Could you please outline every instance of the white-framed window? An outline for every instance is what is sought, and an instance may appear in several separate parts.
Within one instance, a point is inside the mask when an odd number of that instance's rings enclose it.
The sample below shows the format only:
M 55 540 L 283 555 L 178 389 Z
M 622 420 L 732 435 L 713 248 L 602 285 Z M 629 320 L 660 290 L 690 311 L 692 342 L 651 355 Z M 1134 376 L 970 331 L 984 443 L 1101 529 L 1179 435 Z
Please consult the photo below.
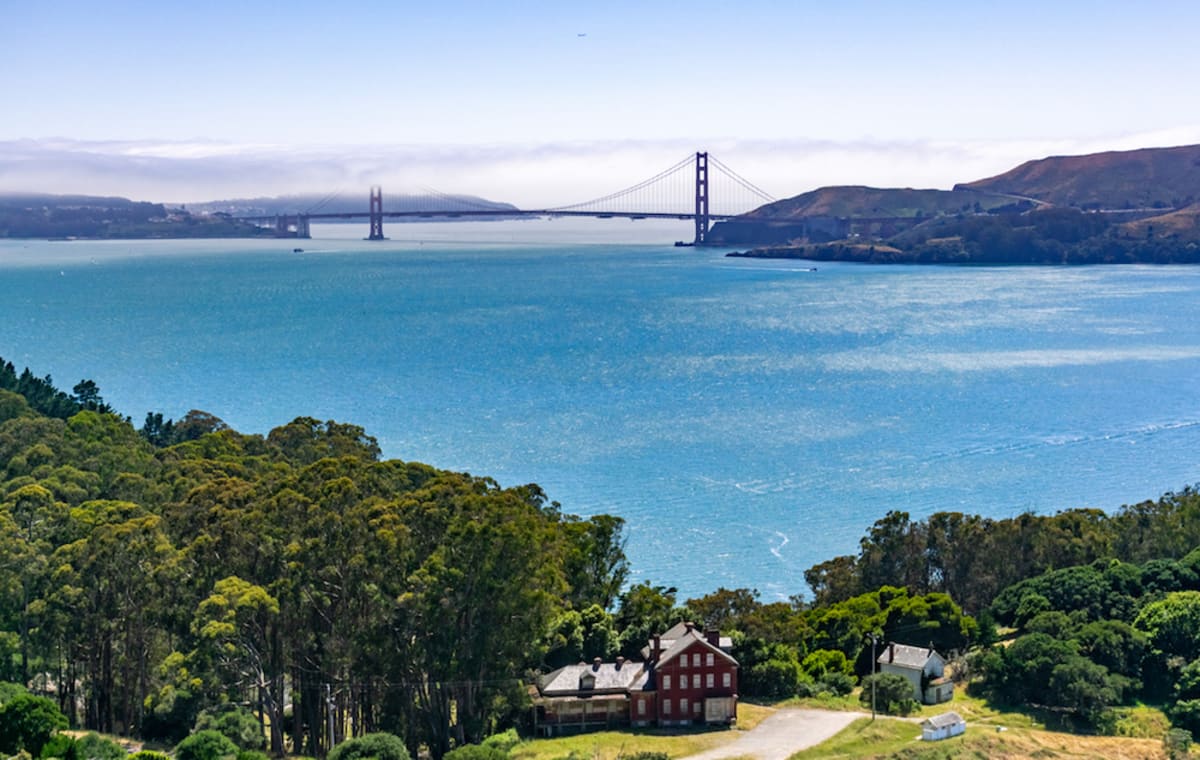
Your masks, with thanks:
M 688 657 L 686 653 L 685 653 L 680 656 L 679 660 L 681 668 L 686 668 L 688 665 Z
M 686 718 L 688 713 L 688 699 L 684 698 L 680 700 L 680 712 L 682 717 Z
M 695 667 L 700 667 L 701 661 L 701 654 L 697 652 L 692 655 L 692 665 Z
M 706 688 L 710 689 L 714 687 L 714 681 L 715 681 L 713 672 L 706 674 Z
M 639 716 L 646 716 L 646 700 L 642 699 L 639 699 L 637 705 L 638 703 L 637 711 Z
M 663 699 L 663 715 L 671 715 L 671 699 Z
M 663 684 L 662 688 L 665 690 L 669 690 L 671 687 L 671 676 L 668 674 L 663 674 Z
M 692 689 L 699 689 L 701 682 L 701 675 L 697 673 L 693 675 L 692 682 Z
M 706 654 L 706 666 L 711 667 L 714 665 L 714 654 L 710 652 Z
M 728 689 L 731 685 L 731 674 L 728 672 L 724 672 L 722 675 L 722 686 Z
M 698 718 L 701 713 L 701 707 L 702 707 L 701 703 L 698 699 L 697 701 L 693 703 L 693 715 Z

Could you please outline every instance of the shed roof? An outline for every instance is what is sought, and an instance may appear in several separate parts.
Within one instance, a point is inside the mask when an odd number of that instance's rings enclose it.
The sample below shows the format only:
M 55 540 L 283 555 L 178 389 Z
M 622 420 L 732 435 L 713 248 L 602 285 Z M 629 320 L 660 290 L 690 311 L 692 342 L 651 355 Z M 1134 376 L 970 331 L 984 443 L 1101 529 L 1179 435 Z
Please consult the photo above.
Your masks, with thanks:
M 923 721 L 921 725 L 933 728 L 943 728 L 963 723 L 966 721 L 956 712 L 952 711 L 947 712 L 931 717 Z

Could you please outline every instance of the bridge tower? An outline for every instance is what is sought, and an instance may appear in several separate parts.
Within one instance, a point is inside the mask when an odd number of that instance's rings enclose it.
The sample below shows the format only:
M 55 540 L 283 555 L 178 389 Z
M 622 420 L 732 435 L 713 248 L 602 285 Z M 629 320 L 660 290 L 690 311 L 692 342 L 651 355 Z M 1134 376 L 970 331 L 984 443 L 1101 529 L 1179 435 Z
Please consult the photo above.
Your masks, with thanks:
M 384 240 L 383 229 L 382 191 L 380 186 L 373 186 L 370 188 L 369 211 L 369 235 L 367 239 L 373 241 Z
M 709 225 L 709 194 L 708 171 L 708 152 L 696 152 L 695 208 L 695 232 L 694 245 L 699 246 L 705 244 Z

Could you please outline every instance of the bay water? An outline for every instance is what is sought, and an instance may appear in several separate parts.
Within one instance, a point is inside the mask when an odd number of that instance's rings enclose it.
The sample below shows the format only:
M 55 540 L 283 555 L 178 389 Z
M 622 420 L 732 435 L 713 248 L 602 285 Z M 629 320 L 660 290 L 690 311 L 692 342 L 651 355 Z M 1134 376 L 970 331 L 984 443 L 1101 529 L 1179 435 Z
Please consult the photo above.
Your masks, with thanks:
M 105 399 L 138 425 L 151 409 L 177 419 L 193 407 L 216 414 L 241 432 L 263 433 L 298 416 L 353 422 L 378 438 L 386 456 L 494 477 L 503 485 L 537 482 L 570 513 L 614 513 L 627 519 L 632 579 L 677 587 L 682 600 L 722 587 L 756 587 L 767 601 L 805 592 L 803 570 L 837 554 L 853 553 L 866 529 L 889 510 L 906 510 L 916 519 L 945 509 L 997 517 L 1078 507 L 1117 508 L 1200 480 L 1200 267 L 998 268 L 873 266 L 725 258 L 724 251 L 673 247 L 672 240 L 691 237 L 686 224 L 561 220 L 389 225 L 390 241 L 366 243 L 358 226 L 314 227 L 314 240 L 128 241 L 0 241 L 0 355 L 69 389 L 82 377 L 96 380 Z

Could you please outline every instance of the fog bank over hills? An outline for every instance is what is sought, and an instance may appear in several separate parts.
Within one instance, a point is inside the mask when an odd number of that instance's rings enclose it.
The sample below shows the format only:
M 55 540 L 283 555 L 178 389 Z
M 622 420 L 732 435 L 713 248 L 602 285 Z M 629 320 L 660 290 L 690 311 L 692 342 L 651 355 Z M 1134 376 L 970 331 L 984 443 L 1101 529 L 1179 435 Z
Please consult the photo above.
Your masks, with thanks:
M 697 150 L 706 150 L 776 197 L 785 198 L 815 188 L 834 185 L 947 188 L 966 179 L 993 176 L 1035 156 L 1078 154 L 1200 142 L 1199 126 L 1089 140 L 816 140 L 812 139 L 760 140 L 685 137 L 675 140 L 629 140 L 477 145 L 432 144 L 292 146 L 207 140 L 77 140 L 65 138 L 0 140 L 0 191 L 86 194 L 124 197 L 179 205 L 223 199 L 338 194 L 365 199 L 370 185 L 383 184 L 385 196 L 414 194 L 429 186 L 443 193 L 476 195 L 531 209 L 579 202 L 618 190 L 648 177 Z

